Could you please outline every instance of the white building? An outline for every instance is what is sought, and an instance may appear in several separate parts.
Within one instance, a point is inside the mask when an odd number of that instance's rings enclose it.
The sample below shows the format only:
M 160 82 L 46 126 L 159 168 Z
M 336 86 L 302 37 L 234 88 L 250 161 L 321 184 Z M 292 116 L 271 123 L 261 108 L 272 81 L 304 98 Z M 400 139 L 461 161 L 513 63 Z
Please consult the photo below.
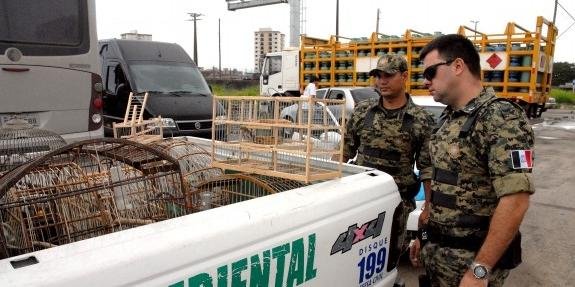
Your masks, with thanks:
M 285 35 L 278 31 L 274 31 L 270 28 L 261 28 L 255 32 L 254 41 L 255 60 L 254 61 L 254 69 L 256 73 L 259 73 L 264 58 L 267 53 L 280 51 L 283 49 L 285 42 Z
M 128 33 L 125 33 L 121 34 L 121 39 L 134 40 L 139 40 L 152 41 L 152 35 L 150 34 L 140 34 L 136 31 L 138 30 L 133 30 Z

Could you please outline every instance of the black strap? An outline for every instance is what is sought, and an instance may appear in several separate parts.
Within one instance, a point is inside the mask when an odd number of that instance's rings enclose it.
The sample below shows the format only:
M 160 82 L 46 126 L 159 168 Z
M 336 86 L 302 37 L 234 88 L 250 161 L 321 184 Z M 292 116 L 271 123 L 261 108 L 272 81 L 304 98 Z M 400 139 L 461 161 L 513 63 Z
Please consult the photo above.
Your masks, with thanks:
M 370 146 L 366 146 L 362 148 L 361 153 L 368 156 L 391 160 L 392 161 L 399 161 L 401 157 L 401 156 L 400 152 L 391 150 L 387 150 L 378 148 L 368 147 Z
M 411 133 L 412 133 L 412 131 L 415 119 L 412 114 L 404 114 L 403 117 L 401 129 L 402 132 Z
M 364 130 L 370 128 L 373 124 L 374 119 L 375 115 L 375 108 L 378 106 L 376 106 L 369 108 L 365 116 L 363 123 L 363 128 Z
M 365 163 L 362 165 L 369 167 L 375 168 L 379 170 L 383 171 L 391 175 L 395 175 L 399 174 L 400 170 L 398 166 L 388 166 L 375 164 Z
M 433 174 L 432 176 L 433 180 L 439 182 L 452 185 L 458 185 L 458 173 L 456 172 L 438 168 L 434 167 L 433 168 Z

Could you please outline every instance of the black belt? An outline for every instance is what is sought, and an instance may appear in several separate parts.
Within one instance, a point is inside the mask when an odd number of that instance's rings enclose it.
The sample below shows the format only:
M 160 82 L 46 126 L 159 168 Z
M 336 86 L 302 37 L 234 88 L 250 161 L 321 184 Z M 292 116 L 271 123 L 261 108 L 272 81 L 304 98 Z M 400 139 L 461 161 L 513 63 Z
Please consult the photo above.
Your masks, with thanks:
M 433 170 L 433 180 L 439 182 L 448 184 L 453 185 L 458 185 L 458 173 L 456 172 L 451 171 L 434 167 Z
M 433 243 L 440 245 L 442 247 L 446 247 L 458 249 L 464 249 L 472 251 L 478 251 L 485 240 L 485 236 L 479 236 L 474 234 L 462 237 L 457 237 L 443 234 L 438 228 L 434 228 L 432 224 L 427 227 L 428 240 Z
M 364 155 L 385 159 L 393 161 L 399 161 L 401 157 L 401 153 L 397 151 L 392 151 L 383 149 L 368 147 L 367 146 L 362 149 L 361 153 Z

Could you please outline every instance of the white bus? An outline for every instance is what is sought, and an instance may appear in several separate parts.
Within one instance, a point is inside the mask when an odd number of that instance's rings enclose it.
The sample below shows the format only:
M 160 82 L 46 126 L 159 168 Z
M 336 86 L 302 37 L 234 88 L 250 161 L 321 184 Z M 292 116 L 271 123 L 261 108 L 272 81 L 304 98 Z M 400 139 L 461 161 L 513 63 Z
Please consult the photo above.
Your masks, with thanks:
M 0 127 L 6 126 L 9 121 L 15 118 L 24 119 L 37 128 L 53 131 L 60 135 L 68 142 L 103 136 L 102 115 L 102 89 L 96 27 L 95 0 L 54 0 L 48 1 L 26 0 L 0 0 Z

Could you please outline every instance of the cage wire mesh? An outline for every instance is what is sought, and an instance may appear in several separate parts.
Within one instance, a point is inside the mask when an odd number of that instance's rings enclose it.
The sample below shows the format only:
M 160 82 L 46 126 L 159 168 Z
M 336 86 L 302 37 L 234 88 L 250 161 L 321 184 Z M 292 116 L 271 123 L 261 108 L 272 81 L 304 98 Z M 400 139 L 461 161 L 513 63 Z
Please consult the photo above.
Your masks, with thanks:
M 47 153 L 52 150 L 65 146 L 66 142 L 62 137 L 51 131 L 35 128 L 26 121 L 17 119 L 13 119 L 6 122 L 4 127 L 0 129 L 0 175 L 4 174 L 15 167 Z
M 224 173 L 221 169 L 212 167 L 212 158 L 210 153 L 201 147 L 183 138 L 166 138 L 166 139 L 149 143 L 150 146 L 167 154 L 178 160 L 181 169 L 182 175 L 186 183 L 193 186 L 210 179 L 223 175 Z
M 54 151 L 18 167 L 7 173 L 0 180 L 0 223 L 2 227 L 0 234 L 0 258 L 12 256 L 68 243 L 171 218 L 187 214 L 185 191 L 178 162 L 166 154 L 145 145 L 125 140 L 107 138 L 79 142 Z
M 341 165 L 343 146 L 342 136 L 345 128 L 345 100 L 286 97 L 214 97 L 214 106 L 221 106 L 221 109 L 214 109 L 213 166 L 227 169 L 280 177 L 307 182 L 333 178 L 341 176 Z M 339 167 L 335 170 L 326 167 L 331 159 L 339 160 Z
M 266 176 L 251 174 L 239 174 L 228 174 L 219 176 L 201 183 L 191 188 L 190 199 L 192 210 L 196 211 L 200 211 L 223 206 L 268 195 L 301 187 L 306 185 L 298 181 L 276 177 Z

